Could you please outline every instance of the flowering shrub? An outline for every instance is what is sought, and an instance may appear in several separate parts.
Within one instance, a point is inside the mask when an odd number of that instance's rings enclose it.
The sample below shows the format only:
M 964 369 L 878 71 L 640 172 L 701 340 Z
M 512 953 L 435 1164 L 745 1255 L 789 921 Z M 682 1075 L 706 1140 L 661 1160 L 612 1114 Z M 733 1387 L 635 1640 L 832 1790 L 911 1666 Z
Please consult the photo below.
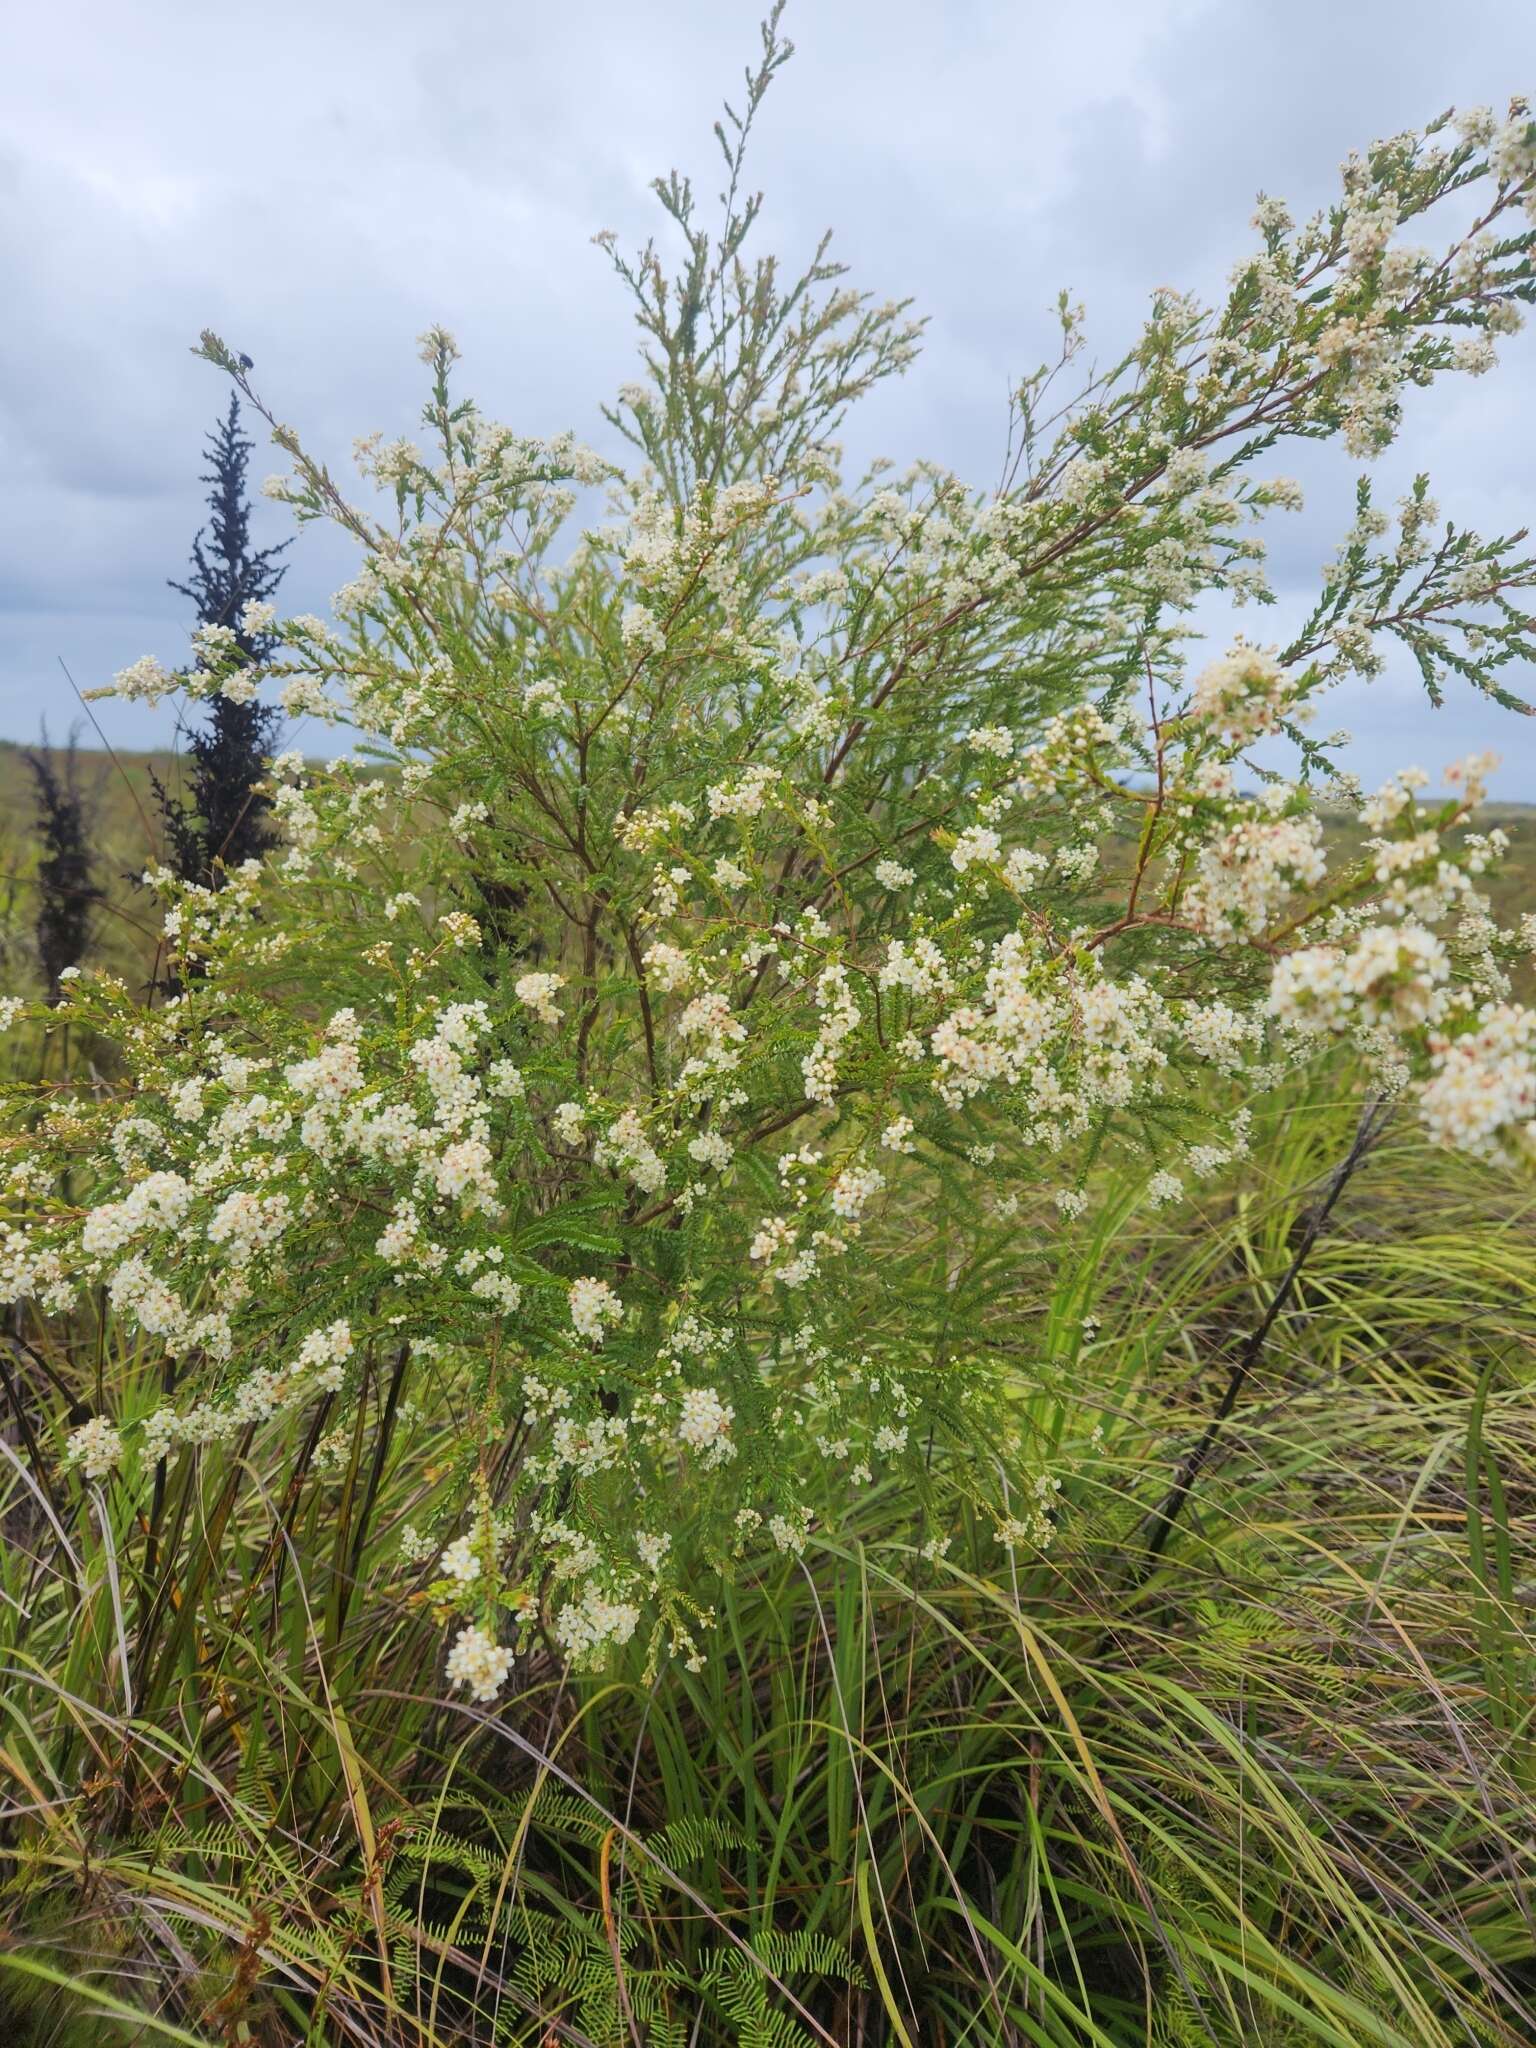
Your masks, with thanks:
M 1536 1017 L 1512 1001 L 1508 968 L 1533 935 L 1497 930 L 1478 885 L 1503 843 L 1471 828 L 1488 763 L 1463 763 L 1442 803 L 1411 770 L 1365 802 L 1305 726 L 1331 683 L 1405 644 L 1435 694 L 1448 676 L 1511 702 L 1501 671 L 1534 651 L 1522 605 L 1536 560 L 1439 520 L 1422 479 L 1390 520 L 1361 483 L 1358 513 L 1301 634 L 1278 648 L 1242 640 L 1189 678 L 1184 616 L 1199 597 L 1267 602 L 1257 524 L 1299 496 L 1265 461 L 1282 440 L 1339 435 L 1363 457 L 1392 440 L 1405 387 L 1485 369 L 1535 289 L 1536 125 L 1520 106 L 1392 138 L 1346 164 L 1339 203 L 1300 227 L 1269 198 L 1220 308 L 1161 291 L 1134 350 L 1058 405 L 1083 345 L 1081 311 L 1062 299 L 1060 359 L 1019 387 L 1003 488 L 980 496 L 932 465 L 845 482 L 834 436 L 853 402 L 913 359 L 919 324 L 847 287 L 823 248 L 793 285 L 743 252 L 757 209 L 736 196 L 750 115 L 727 145 L 731 194 L 714 240 L 677 177 L 657 189 L 685 244 L 679 275 L 600 236 L 638 310 L 645 371 L 607 414 L 635 466 L 496 426 L 454 390 L 451 337 L 425 335 L 427 443 L 362 441 L 357 462 L 387 509 L 359 507 L 258 397 L 238 356 L 203 338 L 291 462 L 270 494 L 351 534 L 364 558 L 333 618 L 248 619 L 278 647 L 258 673 L 226 631 L 201 629 L 186 675 L 137 662 L 116 690 L 246 699 L 270 681 L 286 711 L 349 725 L 359 752 L 320 769 L 288 753 L 271 770 L 284 847 L 205 890 L 155 872 L 182 993 L 147 1012 L 102 976 L 74 982 L 61 1011 L 118 1049 L 117 1073 L 17 1100 L 3 1242 L 4 1297 L 61 1317 L 96 1299 L 174 1366 L 175 1396 L 147 1415 L 92 1416 L 67 1449 L 87 1479 L 147 1488 L 158 1463 L 303 1410 L 325 1455 L 340 1456 L 380 1380 L 461 1412 L 460 1457 L 436 1525 L 403 1533 L 400 1560 L 455 1632 L 444 1677 L 484 1702 L 505 1686 L 519 1628 L 543 1627 L 577 1661 L 644 1631 L 655 1653 L 699 1657 L 715 1578 L 752 1541 L 794 1552 L 852 1491 L 889 1479 L 909 1490 L 921 1544 L 941 1547 L 957 1494 L 971 1497 L 1011 1547 L 1050 1542 L 1056 1486 L 1000 1360 L 974 1354 L 947 1314 L 949 1279 L 980 1244 L 1006 1262 L 1017 1188 L 1047 1177 L 1068 1230 L 1107 1146 L 1140 1152 L 1153 1205 L 1244 1153 L 1253 1096 L 1345 1042 L 1364 1091 L 1408 1096 L 1439 1143 L 1518 1160 L 1536 1120 Z M 1354 805 L 1371 834 L 1364 858 L 1329 872 L 1316 797 Z M 1447 203 L 1463 223 L 1430 249 L 1400 238 Z M 1258 737 L 1291 742 L 1291 777 L 1245 764 Z M 943 1259 L 913 1255 L 917 1219 L 941 1216 Z

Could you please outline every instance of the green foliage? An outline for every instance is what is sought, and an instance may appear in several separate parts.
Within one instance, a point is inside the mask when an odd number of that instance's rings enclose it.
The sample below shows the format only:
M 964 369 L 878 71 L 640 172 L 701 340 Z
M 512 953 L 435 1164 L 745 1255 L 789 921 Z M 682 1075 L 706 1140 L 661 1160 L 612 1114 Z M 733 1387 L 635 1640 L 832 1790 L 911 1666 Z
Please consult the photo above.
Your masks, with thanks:
M 1536 1568 L 1519 1501 L 1536 1466 L 1529 1397 L 1536 1323 L 1530 1204 L 1488 1170 L 1432 1153 L 1400 1126 L 1352 1185 L 1191 1514 L 1155 1570 L 1137 1573 L 1138 1516 L 1207 1412 L 1226 1347 L 1268 1295 L 1353 1111 L 1321 1087 L 1271 1110 L 1246 1170 L 1211 1187 L 1196 1210 L 1148 1218 L 1104 1186 L 1097 1221 L 1043 1238 L 1028 1300 L 1003 1288 L 977 1312 L 999 1334 L 1028 1315 L 1032 1345 L 1063 1360 L 1054 1390 L 1019 1384 L 1066 1480 L 1051 1550 L 1000 1573 L 984 1526 L 962 1529 L 945 1559 L 917 1557 L 900 1489 L 872 1489 L 841 1541 L 812 1541 L 800 1562 L 754 1551 L 723 1594 L 715 1655 L 647 1680 L 639 1648 L 588 1680 L 530 1648 L 496 1714 L 443 1706 L 432 1670 L 438 1631 L 393 1575 L 393 1539 L 452 1432 L 430 1421 L 426 1446 L 385 1434 L 383 1475 L 359 1526 L 345 1469 L 273 1488 L 283 1434 L 168 1475 L 156 1553 L 118 1492 L 54 1493 L 68 1552 L 31 1477 L 7 1465 L 4 1917 L 73 1991 L 34 1977 L 10 2004 L 24 2041 L 90 2039 L 89 1982 L 205 2041 L 620 2042 L 818 2041 L 972 2039 L 989 2043 L 1374 2042 L 1392 2048 L 1524 2043 L 1531 2031 L 1532 1945 L 1515 1879 L 1528 1806 L 1535 1646 L 1521 1592 Z M 357 1458 L 363 1472 L 383 1424 L 378 1401 Z
M 1202 593 L 1266 600 L 1248 523 L 1295 496 L 1251 464 L 1285 437 L 1384 446 L 1404 383 L 1486 364 L 1533 291 L 1536 130 L 1523 107 L 1395 138 L 1347 165 L 1340 203 L 1297 230 L 1271 201 L 1221 307 L 1161 292 L 1132 350 L 1053 413 L 1082 331 L 1063 301 L 1061 360 L 1023 385 L 1004 487 L 981 497 L 929 466 L 845 483 L 833 439 L 850 404 L 909 360 L 917 324 L 845 285 L 823 246 L 797 275 L 753 255 L 742 151 L 785 47 L 776 14 L 721 141 L 728 182 L 713 235 L 680 176 L 657 187 L 683 254 L 614 258 L 641 327 L 645 377 L 611 410 L 640 467 L 497 427 L 455 390 L 451 337 L 427 334 L 427 441 L 362 444 L 384 511 L 361 511 L 251 390 L 247 362 L 204 338 L 293 465 L 282 491 L 301 519 L 335 519 L 364 553 L 335 622 L 282 621 L 269 671 L 289 710 L 351 719 L 367 757 L 272 766 L 283 851 L 188 887 L 159 876 L 177 993 L 93 975 L 7 1054 L 0 1519 L 0 1994 L 36 2043 L 126 2024 L 217 2046 L 868 2048 L 1124 2048 L 1166 2042 L 1523 2048 L 1535 2029 L 1536 1950 L 1524 1891 L 1532 1778 L 1532 1194 L 1536 1016 L 1513 1000 L 1524 939 L 1497 924 L 1482 883 L 1506 849 L 1472 827 L 1482 764 L 1441 804 L 1401 776 L 1337 828 L 1331 874 L 1311 788 L 1330 760 L 1300 719 L 1383 636 L 1495 696 L 1526 649 L 1524 545 L 1434 526 L 1417 486 L 1388 552 L 1367 493 L 1303 639 L 1275 652 L 1241 642 L 1186 684 L 1183 616 Z M 1476 213 L 1435 259 L 1391 239 L 1444 202 Z M 193 697 L 255 687 L 204 635 Z M 1298 747 L 1293 782 L 1248 768 L 1249 744 L 1278 731 Z M 178 681 L 144 660 L 118 688 L 158 698 Z

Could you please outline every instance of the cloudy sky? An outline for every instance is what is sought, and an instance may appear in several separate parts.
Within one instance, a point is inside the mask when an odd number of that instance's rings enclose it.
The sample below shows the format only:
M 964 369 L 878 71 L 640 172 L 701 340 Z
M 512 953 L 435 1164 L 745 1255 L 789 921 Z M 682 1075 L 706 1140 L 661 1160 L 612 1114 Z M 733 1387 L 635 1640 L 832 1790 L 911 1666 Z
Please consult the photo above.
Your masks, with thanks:
M 10 7 L 0 31 L 0 271 L 9 283 L 0 344 L 0 737 L 65 731 L 78 711 L 59 662 L 87 689 L 146 652 L 179 662 L 189 618 L 169 589 L 200 519 L 199 442 L 226 392 L 188 347 L 207 324 L 255 358 L 257 385 L 314 450 L 342 464 L 357 433 L 412 430 L 422 395 L 413 337 L 439 319 L 460 338 L 467 377 L 488 413 L 534 433 L 569 426 L 602 445 L 597 402 L 631 371 L 629 313 L 590 237 L 604 226 L 638 242 L 657 222 L 648 180 L 676 163 L 715 191 L 711 120 L 755 49 L 758 0 L 567 0 L 557 8 L 494 0 L 265 0 L 261 8 L 196 8 L 190 0 L 54 0 L 45 8 Z M 1098 353 L 1117 353 L 1159 283 L 1215 292 L 1248 237 L 1252 197 L 1261 186 L 1305 212 L 1331 195 L 1346 150 L 1440 112 L 1536 89 L 1536 7 L 1519 0 L 1154 0 L 792 0 L 786 24 L 799 52 L 765 106 L 755 162 L 768 237 L 790 258 L 830 224 L 857 283 L 914 299 L 932 321 L 922 362 L 849 433 L 858 454 L 930 455 L 980 483 L 996 475 L 1007 389 L 1049 343 L 1048 307 L 1063 284 L 1086 301 Z M 1505 344 L 1499 373 L 1412 396 L 1405 442 L 1378 466 L 1393 494 L 1423 465 L 1446 513 L 1483 531 L 1507 531 L 1536 514 L 1536 330 Z M 1378 684 L 1334 699 L 1365 776 L 1494 744 L 1506 760 L 1494 794 L 1536 800 L 1536 724 L 1460 696 L 1435 716 L 1400 665 Z M 1271 529 L 1274 575 L 1286 610 L 1300 604 L 1350 514 L 1351 471 L 1340 457 L 1313 455 L 1305 513 Z M 306 533 L 292 551 L 284 604 L 319 611 L 350 568 L 338 541 Z M 171 714 L 105 704 L 97 713 L 114 743 L 146 745 L 168 736 Z M 263 538 L 280 538 L 285 514 L 261 505 Z M 1247 613 L 1230 622 L 1262 635 L 1270 620 Z M 254 476 L 280 465 L 258 448 Z

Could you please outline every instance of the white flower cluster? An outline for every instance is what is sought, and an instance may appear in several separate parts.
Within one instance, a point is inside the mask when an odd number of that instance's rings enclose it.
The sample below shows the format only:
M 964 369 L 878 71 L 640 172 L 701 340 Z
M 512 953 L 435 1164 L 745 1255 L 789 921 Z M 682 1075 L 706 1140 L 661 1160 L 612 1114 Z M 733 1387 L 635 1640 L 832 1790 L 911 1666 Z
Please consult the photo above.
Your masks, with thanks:
M 401 1545 L 454 1627 L 448 1681 L 484 1704 L 510 1676 L 499 1616 L 548 1609 L 555 1642 L 587 1662 L 637 1634 L 693 1658 L 700 1562 L 761 1542 L 795 1554 L 831 1503 L 933 1454 L 938 1481 L 992 1431 L 1013 1489 L 993 1506 L 1006 1544 L 1044 1545 L 1064 1509 L 1024 1438 L 1022 1416 L 987 1400 L 989 1362 L 934 1357 L 887 1292 L 939 1188 L 955 1259 L 1088 1213 L 1103 1157 L 1132 1148 L 1153 1209 L 1245 1155 L 1257 1098 L 1302 1062 L 1327 1057 L 1413 1099 L 1432 1138 L 1487 1158 L 1525 1156 L 1536 1111 L 1536 1019 L 1511 997 L 1517 954 L 1483 890 L 1505 843 L 1467 830 L 1487 764 L 1464 763 L 1438 806 L 1412 771 L 1356 808 L 1366 844 L 1329 862 L 1308 787 L 1330 743 L 1307 748 L 1298 785 L 1271 769 L 1273 742 L 1345 668 L 1373 673 L 1394 630 L 1432 670 L 1500 687 L 1536 577 L 1514 550 L 1446 529 L 1418 484 L 1393 522 L 1363 498 L 1302 641 L 1279 652 L 1233 641 L 1184 686 L 1182 608 L 1266 596 L 1260 544 L 1244 524 L 1300 495 L 1248 466 L 1283 437 L 1378 448 L 1396 431 L 1404 385 L 1486 366 L 1530 291 L 1536 128 L 1474 114 L 1458 153 L 1427 136 L 1393 137 L 1347 168 L 1342 205 L 1300 226 L 1273 200 L 1222 307 L 1159 291 L 1135 375 L 1112 397 L 1090 381 L 1018 477 L 987 498 L 927 464 L 846 486 L 832 442 L 836 412 L 910 355 L 910 325 L 850 291 L 762 352 L 656 350 L 652 381 L 623 395 L 645 466 L 627 478 L 567 437 L 523 438 L 440 393 L 457 351 L 441 329 L 424 336 L 440 441 L 365 440 L 359 465 L 388 495 L 381 522 L 351 507 L 285 428 L 287 503 L 341 519 L 366 556 L 329 625 L 248 608 L 240 627 L 202 630 L 183 678 L 146 659 L 117 678 L 125 697 L 253 695 L 252 634 L 284 705 L 353 723 L 359 753 L 321 767 L 285 754 L 270 769 L 275 854 L 191 888 L 154 869 L 178 988 L 141 1008 L 93 974 L 68 983 L 66 1014 L 115 1052 L 89 1080 L 24 1097 L 0 1226 L 0 1295 L 63 1317 L 91 1290 L 177 1367 L 178 1406 L 75 1431 L 68 1464 L 123 1487 L 175 1452 L 265 1427 L 275 1454 L 312 1404 L 322 1473 L 342 1461 L 392 1358 L 453 1417 L 440 1528 Z M 1412 224 L 1479 178 L 1482 226 L 1421 257 Z M 677 466 L 666 438 L 684 403 L 713 460 Z M 579 489 L 610 484 L 609 524 L 577 522 Z M 321 1028 L 296 990 L 330 987 L 337 1010 Z M 1063 311 L 1064 361 L 1082 345 L 1078 315 Z
M 1248 817 L 1199 849 L 1194 876 L 1185 901 L 1189 917 L 1214 937 L 1226 939 L 1264 935 L 1279 910 L 1296 891 L 1320 884 L 1326 871 L 1321 820 L 1314 813 L 1278 818 Z
M 1374 926 L 1358 934 L 1348 948 L 1325 945 L 1301 949 L 1283 957 L 1275 966 L 1268 1001 L 1269 1012 L 1283 1023 L 1304 1031 L 1343 1033 L 1363 1024 L 1401 1031 L 1436 1021 L 1443 1013 L 1451 961 L 1438 937 L 1419 926 L 1406 923 Z
M 572 1282 L 569 1289 L 569 1306 L 571 1323 L 579 1335 L 595 1344 L 602 1344 L 607 1324 L 618 1324 L 623 1318 L 623 1304 L 610 1284 L 599 1278 L 584 1276 Z
M 96 1416 L 74 1430 L 69 1437 L 66 1448 L 66 1457 L 70 1463 L 78 1465 L 88 1480 L 98 1481 L 108 1476 L 122 1461 L 124 1447 L 121 1435 L 104 1417 Z
M 689 1388 L 683 1393 L 677 1431 L 679 1441 L 705 1454 L 710 1463 L 720 1463 L 735 1454 L 729 1433 L 735 1410 L 712 1388 Z
M 1287 673 L 1272 653 L 1252 646 L 1239 639 L 1229 653 L 1205 667 L 1196 679 L 1191 700 L 1192 715 L 1217 727 L 1228 739 L 1245 742 L 1276 730 L 1284 718 L 1293 714 L 1298 680 Z
M 595 1662 L 609 1647 L 626 1643 L 634 1633 L 640 1618 L 640 1610 L 635 1604 L 606 1597 L 596 1586 L 588 1585 L 578 1598 L 567 1603 L 556 1617 L 553 1632 L 556 1639 L 576 1663 Z
M 465 1688 L 474 1702 L 484 1704 L 494 1700 L 505 1684 L 513 1661 L 513 1652 L 477 1625 L 469 1624 L 459 1631 L 447 1657 L 446 1674 L 449 1684 Z
M 1475 1028 L 1455 1038 L 1437 1037 L 1431 1041 L 1433 1073 L 1420 1091 L 1419 1108 L 1426 1129 L 1438 1143 L 1482 1157 L 1532 1155 L 1536 1147 L 1536 1013 L 1504 1003 L 1486 1005 L 1478 1012 Z
M 559 1023 L 560 1015 L 555 999 L 565 984 L 565 977 L 553 972 L 532 972 L 522 975 L 516 982 L 514 992 L 519 1002 L 526 1004 L 544 1024 L 554 1025 Z

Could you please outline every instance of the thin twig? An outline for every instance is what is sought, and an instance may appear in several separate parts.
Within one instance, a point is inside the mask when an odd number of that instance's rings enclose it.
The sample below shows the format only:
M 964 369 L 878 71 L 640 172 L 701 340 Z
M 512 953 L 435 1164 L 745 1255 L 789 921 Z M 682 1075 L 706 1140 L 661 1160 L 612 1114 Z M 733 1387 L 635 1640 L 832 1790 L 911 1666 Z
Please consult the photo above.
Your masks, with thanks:
M 1168 1542 L 1263 1351 L 1272 1328 L 1290 1300 L 1300 1276 L 1342 1192 L 1383 1132 L 1391 1115 L 1391 1103 L 1375 1097 L 1363 1109 L 1351 1147 L 1335 1171 L 1321 1202 L 1311 1213 L 1294 1256 L 1269 1305 L 1232 1366 L 1223 1395 L 1203 1434 L 1182 1462 L 1167 1495 L 1149 1519 L 1149 1538 L 1132 1578 L 1133 1588 L 1143 1583 L 1165 1551 Z

